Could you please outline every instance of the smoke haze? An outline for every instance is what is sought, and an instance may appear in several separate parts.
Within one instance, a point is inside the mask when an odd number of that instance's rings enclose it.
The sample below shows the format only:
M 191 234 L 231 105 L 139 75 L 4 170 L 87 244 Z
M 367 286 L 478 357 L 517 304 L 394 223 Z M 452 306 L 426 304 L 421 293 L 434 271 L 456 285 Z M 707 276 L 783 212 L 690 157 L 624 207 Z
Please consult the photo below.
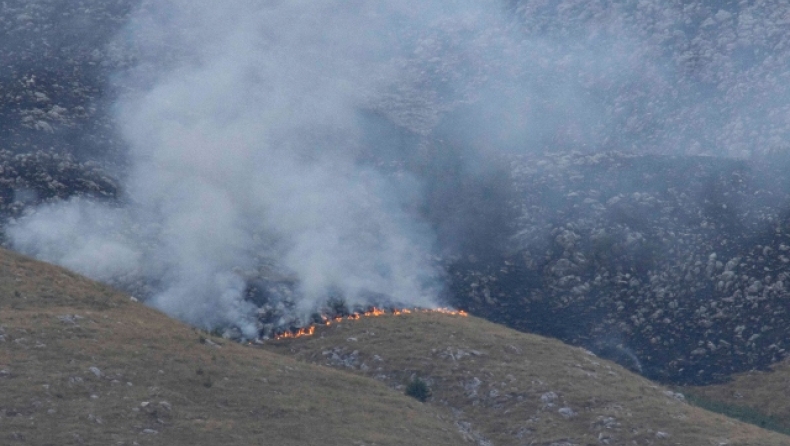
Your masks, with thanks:
M 706 56 L 704 13 L 677 2 L 655 11 L 602 2 L 559 2 L 555 9 L 540 2 L 448 1 L 250 1 L 171 0 L 142 3 L 113 45 L 137 63 L 115 76 L 122 95 L 115 108 L 116 120 L 129 148 L 124 202 L 117 206 L 75 200 L 42 208 L 8 229 L 15 248 L 99 279 L 146 290 L 151 305 L 198 326 L 239 325 L 247 336 L 256 335 L 255 305 L 243 297 L 249 281 L 273 271 L 296 282 L 295 312 L 304 317 L 335 295 L 352 304 L 372 303 L 372 296 L 405 305 L 436 306 L 444 284 L 432 256 L 491 242 L 491 231 L 504 234 L 509 216 L 497 211 L 509 199 L 501 154 L 560 149 L 749 156 L 755 132 L 762 148 L 778 144 L 787 132 L 786 106 L 774 98 L 787 98 L 784 83 L 749 82 L 750 92 L 715 77 L 723 61 Z M 741 78 L 769 79 L 777 62 L 735 52 L 731 60 L 742 62 Z M 711 20 L 746 27 L 745 21 L 710 10 Z M 643 14 L 648 22 L 628 21 Z
M 130 149 L 125 206 L 115 207 L 78 200 L 45 207 L 9 230 L 15 247 L 99 279 L 127 283 L 142 280 L 152 289 L 151 305 L 198 326 L 238 325 L 247 336 L 255 336 L 254 306 L 242 299 L 247 279 L 256 277 L 262 264 L 270 263 L 299 282 L 295 310 L 302 315 L 316 310 L 328 297 L 341 295 L 349 305 L 368 303 L 369 296 L 380 295 L 399 305 L 436 306 L 441 285 L 430 258 L 434 242 L 430 228 L 411 211 L 419 194 L 420 182 L 408 174 L 388 175 L 359 160 L 372 150 L 362 145 L 359 110 L 374 107 L 387 91 L 397 87 L 400 47 L 419 20 L 444 11 L 435 5 L 401 9 L 398 2 L 252 2 L 237 0 L 216 8 L 212 2 L 174 1 L 143 4 L 121 37 L 123 45 L 138 55 L 138 65 L 119 76 L 119 83 L 131 90 L 117 105 L 117 120 Z

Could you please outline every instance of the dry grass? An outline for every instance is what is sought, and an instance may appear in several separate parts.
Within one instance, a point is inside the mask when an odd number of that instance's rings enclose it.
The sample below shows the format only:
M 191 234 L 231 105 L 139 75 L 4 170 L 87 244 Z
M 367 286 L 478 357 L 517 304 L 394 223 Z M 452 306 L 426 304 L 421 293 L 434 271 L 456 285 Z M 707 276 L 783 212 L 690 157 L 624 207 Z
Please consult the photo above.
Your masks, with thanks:
M 790 431 L 790 359 L 786 359 L 772 367 L 771 371 L 754 371 L 736 375 L 733 380 L 724 384 L 689 388 L 685 390 L 694 395 L 719 404 L 724 408 L 731 408 L 735 410 L 742 408 L 748 408 L 767 419 L 762 421 L 768 424 L 773 424 L 786 431 Z
M 626 444 L 743 445 L 788 445 L 790 438 L 693 407 L 679 400 L 668 390 L 609 362 L 555 340 L 522 333 L 475 318 L 463 318 L 433 314 L 416 314 L 406 316 L 373 318 L 320 328 L 315 337 L 268 342 L 265 349 L 294 356 L 305 361 L 333 366 L 377 379 L 400 389 L 415 375 L 429 382 L 433 393 L 429 404 L 444 410 L 481 439 L 487 439 L 496 445 L 557 444 Z
M 0 250 L 0 444 L 63 445 L 215 445 L 275 444 L 280 445 L 451 445 L 467 443 L 505 445 L 596 444 L 775 445 L 790 444 L 789 438 L 684 404 L 658 386 L 619 367 L 554 340 L 521 333 L 474 318 L 427 314 L 367 319 L 320 328 L 317 337 L 268 343 L 262 350 L 214 338 L 172 320 L 108 288 L 61 269 Z M 434 395 L 425 405 L 403 395 L 403 387 L 416 376 L 429 382 Z
M 436 411 L 374 381 L 210 337 L 196 331 L 107 288 L 63 270 L 3 251 L 0 259 L 0 444 L 55 445 L 240 445 L 263 444 L 292 445 L 398 445 L 402 444 L 451 445 L 464 443 L 454 423 L 440 419 Z

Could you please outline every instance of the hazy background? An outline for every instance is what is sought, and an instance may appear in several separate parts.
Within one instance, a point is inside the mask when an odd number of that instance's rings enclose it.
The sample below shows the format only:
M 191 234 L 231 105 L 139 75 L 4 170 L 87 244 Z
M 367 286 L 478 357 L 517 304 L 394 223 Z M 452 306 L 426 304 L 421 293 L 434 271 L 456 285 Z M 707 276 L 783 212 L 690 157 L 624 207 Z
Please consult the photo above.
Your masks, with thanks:
M 235 324 L 251 337 L 256 331 L 254 305 L 243 298 L 247 282 L 274 272 L 295 282 L 294 313 L 304 316 L 339 295 L 352 304 L 385 301 L 406 305 L 436 305 L 445 283 L 436 257 L 476 251 L 506 235 L 510 216 L 501 205 L 513 199 L 508 177 L 509 156 L 553 150 L 601 151 L 746 157 L 785 148 L 788 129 L 786 26 L 790 20 L 781 2 L 751 2 L 419 1 L 223 1 L 143 1 L 107 47 L 107 60 L 126 61 L 109 79 L 118 98 L 111 109 L 125 145 L 124 200 L 115 206 L 78 200 L 43 207 L 8 230 L 14 247 L 99 279 L 145 290 L 151 304 L 174 316 L 204 327 Z

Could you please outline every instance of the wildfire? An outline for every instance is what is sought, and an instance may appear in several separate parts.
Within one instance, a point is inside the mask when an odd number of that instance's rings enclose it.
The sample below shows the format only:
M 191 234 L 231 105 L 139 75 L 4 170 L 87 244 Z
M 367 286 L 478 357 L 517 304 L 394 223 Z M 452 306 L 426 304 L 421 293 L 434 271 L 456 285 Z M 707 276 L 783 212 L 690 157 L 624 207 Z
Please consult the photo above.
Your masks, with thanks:
M 316 329 L 316 325 L 311 325 L 308 327 L 304 327 L 299 329 L 295 331 L 286 331 L 278 335 L 275 339 L 282 339 L 297 338 L 305 336 L 310 336 L 314 334 Z
M 297 329 L 284 331 L 274 336 L 273 340 L 292 339 L 315 335 L 317 326 L 327 326 L 344 321 L 350 321 L 368 317 L 378 317 L 387 315 L 396 316 L 405 315 L 415 313 L 437 313 L 462 317 L 467 317 L 468 313 L 462 310 L 457 310 L 449 308 L 423 309 L 425 308 L 407 308 L 386 310 L 372 306 L 370 310 L 362 312 L 356 312 L 343 316 L 326 317 L 322 315 L 322 321 Z

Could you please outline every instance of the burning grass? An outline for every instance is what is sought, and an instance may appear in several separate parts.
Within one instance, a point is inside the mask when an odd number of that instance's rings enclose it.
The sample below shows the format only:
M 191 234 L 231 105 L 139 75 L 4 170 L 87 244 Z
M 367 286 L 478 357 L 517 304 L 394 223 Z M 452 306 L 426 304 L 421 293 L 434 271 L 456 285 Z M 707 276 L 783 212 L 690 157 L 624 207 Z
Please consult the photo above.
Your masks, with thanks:
M 335 315 L 330 317 L 323 315 L 319 316 L 320 320 L 305 327 L 300 327 L 282 331 L 274 335 L 273 340 L 293 339 L 315 335 L 317 327 L 329 326 L 346 321 L 351 321 L 374 317 L 389 316 L 398 316 L 416 313 L 426 313 L 443 314 L 462 317 L 467 317 L 468 313 L 463 310 L 459 310 L 448 308 L 437 308 L 433 309 L 421 308 L 398 308 L 384 309 L 376 307 L 371 307 L 367 310 L 363 311 L 357 311 L 344 315 Z
M 272 444 L 287 446 L 318 444 L 325 446 L 355 445 L 463 445 L 463 438 L 451 421 L 439 419 L 440 412 L 372 380 L 323 367 L 315 367 L 289 358 L 214 337 L 190 328 L 117 292 L 59 268 L 0 250 L 0 444 L 54 444 L 229 445 Z
M 420 395 L 412 383 L 420 379 L 431 393 L 425 404 L 444 411 L 479 444 L 515 445 L 532 444 L 681 444 L 786 445 L 789 437 L 763 430 L 687 404 L 680 395 L 584 350 L 566 345 L 556 340 L 514 331 L 474 317 L 446 317 L 420 313 L 399 317 L 362 318 L 357 322 L 339 324 L 319 330 L 316 335 L 285 342 L 267 342 L 262 349 L 295 357 L 304 361 L 355 373 L 384 382 L 400 392 Z
M 787 438 L 687 405 L 665 389 L 608 362 L 554 340 L 510 330 L 450 309 L 374 309 L 328 321 L 305 329 L 321 335 L 284 342 L 268 342 L 259 350 L 205 335 L 109 289 L 63 270 L 0 250 L 0 409 L 0 444 L 146 444 L 150 445 L 255 444 L 300 445 L 304 444 L 451 445 L 469 443 L 506 445 L 567 443 L 576 438 L 579 444 L 684 444 L 787 445 Z M 423 380 L 432 395 L 424 405 L 402 394 L 415 379 Z M 441 313 L 462 317 L 439 317 Z

